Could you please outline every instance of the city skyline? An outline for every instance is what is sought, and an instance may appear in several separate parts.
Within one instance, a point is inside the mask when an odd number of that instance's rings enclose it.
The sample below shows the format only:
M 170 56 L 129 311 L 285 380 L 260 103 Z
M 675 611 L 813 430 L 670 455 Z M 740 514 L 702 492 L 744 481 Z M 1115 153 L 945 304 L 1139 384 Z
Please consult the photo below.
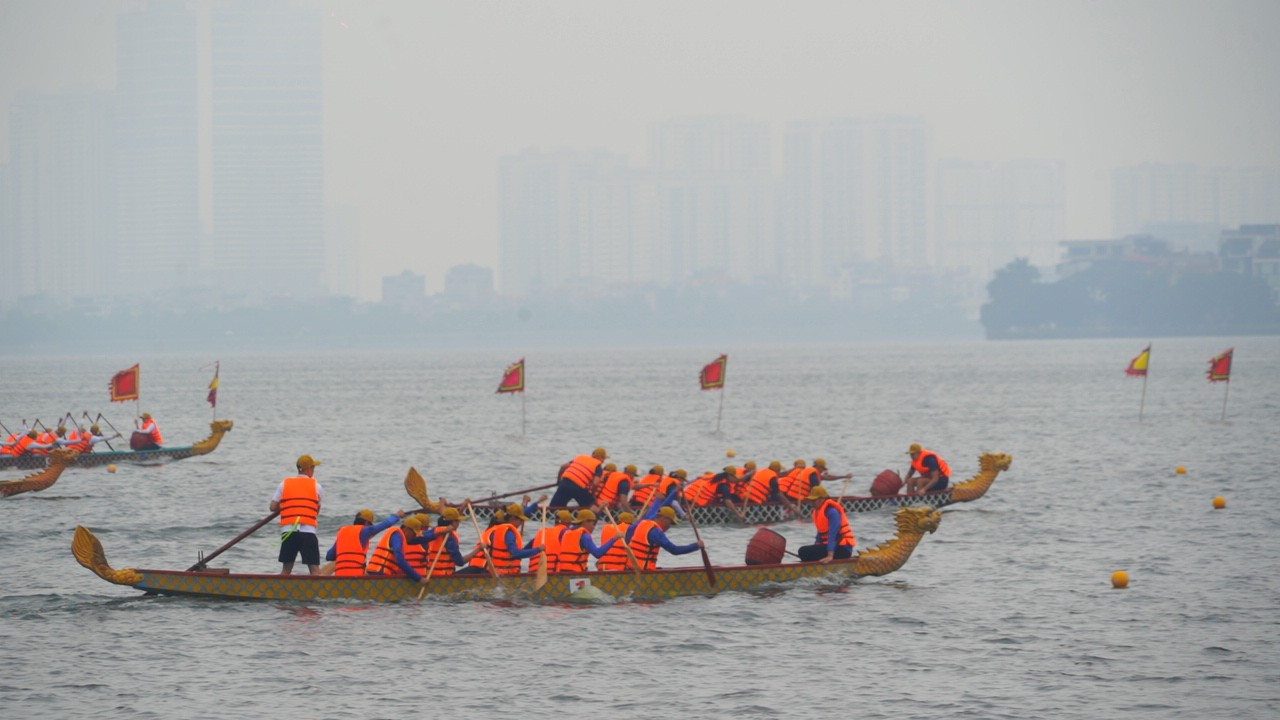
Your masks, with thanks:
M 817 3 L 795 9 L 772 3 L 743 3 L 730 12 L 709 3 L 656 3 L 638 7 L 572 3 L 466 6 L 402 3 L 291 2 L 280 5 L 319 12 L 324 35 L 325 205 L 346 211 L 360 238 L 360 296 L 376 298 L 379 278 L 407 269 L 425 276 L 432 292 L 442 287 L 446 268 L 469 263 L 498 268 L 500 255 L 499 158 L 523 152 L 561 148 L 617 154 L 633 167 L 647 163 L 651 127 L 683 118 L 737 117 L 765 125 L 779 176 L 788 123 L 893 115 L 919 118 L 930 132 L 931 158 L 995 165 L 1026 161 L 1063 164 L 1064 239 L 1112 235 L 1111 176 L 1115 169 L 1153 163 L 1239 168 L 1280 166 L 1278 51 L 1265 32 L 1280 16 L 1273 3 L 1120 3 L 1103 6 L 1033 3 Z M 0 132 L 11 142 L 10 111 L 20 93 L 118 89 L 115 29 L 119 12 L 158 5 L 138 2 L 53 2 L 7 2 L 0 45 Z M 200 15 L 228 3 L 191 2 Z

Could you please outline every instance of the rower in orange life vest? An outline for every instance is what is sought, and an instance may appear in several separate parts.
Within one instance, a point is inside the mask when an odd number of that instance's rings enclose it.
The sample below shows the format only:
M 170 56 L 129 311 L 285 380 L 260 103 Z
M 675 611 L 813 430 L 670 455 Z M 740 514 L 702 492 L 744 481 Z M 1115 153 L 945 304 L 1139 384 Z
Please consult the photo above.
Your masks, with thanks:
M 545 556 L 548 560 L 547 570 L 550 574 L 556 572 L 561 538 L 573 523 L 574 513 L 566 509 L 557 510 L 555 524 L 549 527 L 539 529 L 532 539 L 527 543 L 526 548 L 537 546 L 546 547 Z M 540 554 L 529 558 L 529 572 L 538 572 L 544 556 Z
M 343 577 L 364 576 L 366 569 L 369 542 L 372 538 L 401 520 L 407 514 L 404 510 L 391 514 L 382 522 L 375 524 L 376 516 L 372 510 L 364 509 L 356 513 L 351 524 L 340 528 L 336 534 L 334 545 L 326 552 L 325 560 L 334 563 L 333 575 Z
M 521 531 L 528 517 L 525 511 L 519 504 L 511 504 L 506 509 L 506 518 L 504 523 L 493 529 L 490 551 L 495 568 L 500 575 L 515 574 L 521 571 L 522 560 L 539 554 L 544 550 L 543 546 L 533 545 L 527 548 L 522 546 Z
M 56 446 L 52 443 L 42 443 L 38 441 L 42 434 L 32 428 L 19 438 L 8 448 L 10 454 L 16 456 L 48 454 L 48 450 Z
M 142 450 L 149 450 L 160 449 L 163 438 L 157 424 L 150 413 L 145 412 L 140 415 L 141 423 L 138 432 L 142 433 L 148 436 L 148 444 L 141 446 L 135 449 Z
M 296 462 L 297 475 L 285 478 L 277 489 L 270 504 L 270 510 L 279 512 L 282 536 L 278 560 L 282 563 L 281 575 L 291 575 L 295 560 L 300 556 L 312 575 L 319 573 L 320 557 L 316 528 L 324 494 L 321 485 L 314 477 L 315 469 L 321 463 L 308 454 L 299 457 Z
M 468 556 L 469 560 L 464 568 L 457 570 L 455 574 L 474 574 L 487 572 L 487 562 L 484 546 L 494 547 L 494 537 L 500 530 L 504 531 L 507 524 L 507 509 L 503 508 L 496 511 L 490 519 L 486 528 L 482 531 L 474 549 Z M 525 495 L 522 499 L 524 512 L 526 516 L 535 512 L 539 504 L 546 499 L 546 495 L 541 496 L 537 501 L 531 503 L 529 495 Z
M 655 503 L 646 514 L 645 518 L 628 529 L 626 538 L 632 551 L 643 570 L 656 569 L 659 549 L 665 549 L 673 555 L 681 555 L 690 553 L 705 547 L 700 540 L 687 545 L 675 545 L 666 534 L 670 527 L 678 522 L 675 508 L 670 505 Z
M 920 444 L 916 443 L 911 445 L 907 453 L 911 458 L 911 466 L 903 479 L 905 486 L 905 492 L 909 494 L 940 491 L 946 489 L 951 472 L 949 466 L 942 458 L 932 451 L 923 449 Z
M 580 455 L 562 466 L 559 473 L 557 488 L 549 504 L 554 507 L 568 506 L 570 499 L 582 507 L 592 507 L 596 502 L 591 489 L 599 479 L 603 470 L 603 462 L 608 456 L 605 448 L 596 448 L 591 455 Z
M 772 461 L 765 470 L 757 470 L 753 467 L 750 475 L 744 478 L 746 485 L 746 503 L 750 505 L 757 505 L 767 502 L 779 502 L 781 494 L 779 473 L 782 468 L 780 461 Z
M 819 561 L 827 564 L 834 559 L 847 559 L 851 557 L 856 546 L 856 539 L 848 521 L 846 512 L 840 503 L 829 497 L 828 491 L 824 487 L 818 486 L 813 488 L 805 498 L 814 508 L 812 517 L 817 531 L 815 544 L 801 547 L 797 553 L 801 562 Z
M 636 465 L 627 465 L 623 471 L 617 471 L 613 462 L 604 466 L 600 491 L 596 495 L 597 507 L 608 507 L 614 510 L 620 509 L 627 500 L 635 481 L 637 470 Z
M 22 432 L 12 433 L 2 442 L 0 442 L 0 455 L 15 455 L 15 449 L 20 439 L 25 436 L 30 430 L 24 418 Z
M 579 509 L 573 519 L 574 525 L 564 532 L 559 541 L 559 550 L 554 571 L 561 573 L 587 572 L 588 554 L 600 561 L 618 541 L 617 536 L 597 546 L 592 537 L 597 521 L 595 513 L 588 509 Z
M 91 426 L 89 430 L 81 433 L 78 439 L 74 440 L 68 439 L 67 441 L 60 443 L 61 446 L 70 449 L 75 450 L 82 454 L 91 453 L 96 445 L 103 442 L 107 442 L 112 439 L 121 437 L 120 433 L 116 433 L 110 438 L 104 437 L 102 432 L 99 426 L 95 424 Z
M 596 570 L 605 572 L 622 571 L 628 567 L 628 558 L 625 544 L 621 542 L 614 542 L 605 554 L 597 560 Z M 635 519 L 633 514 L 629 511 L 623 511 L 616 516 L 616 524 L 606 525 L 600 534 L 602 542 L 609 543 L 625 536 Z
M 429 577 L 425 575 L 425 567 L 426 548 L 422 545 L 414 542 L 429 524 L 429 517 L 424 514 L 416 514 L 403 519 L 400 526 L 389 530 L 379 542 L 368 562 L 366 569 L 367 575 L 394 577 L 405 577 L 425 586 L 429 581 Z
M 444 507 L 438 519 L 436 527 L 410 542 L 426 544 L 426 552 L 423 561 L 431 577 L 441 577 L 455 574 L 455 568 L 466 565 L 478 554 L 483 552 L 478 548 L 466 555 L 461 554 L 457 531 L 462 519 L 461 513 L 454 507 Z
M 852 473 L 837 475 L 829 472 L 826 462 L 823 458 L 818 458 L 813 461 L 813 466 L 818 472 L 818 482 L 820 483 L 832 480 L 848 479 L 853 477 Z

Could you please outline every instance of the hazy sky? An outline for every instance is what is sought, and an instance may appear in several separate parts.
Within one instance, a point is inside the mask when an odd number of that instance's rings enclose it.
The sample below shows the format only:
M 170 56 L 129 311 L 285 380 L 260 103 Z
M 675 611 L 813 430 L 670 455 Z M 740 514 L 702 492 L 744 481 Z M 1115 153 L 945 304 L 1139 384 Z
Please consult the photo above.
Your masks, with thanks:
M 363 237 L 362 276 L 366 296 L 376 296 L 377 278 L 406 268 L 427 275 L 429 292 L 439 291 L 447 267 L 466 262 L 497 266 L 497 158 L 527 148 L 597 148 L 628 154 L 636 164 L 645 163 L 648 125 L 675 117 L 726 115 L 768 121 L 778 137 L 787 120 L 889 114 L 922 116 L 931 128 L 934 158 L 1064 160 L 1067 166 L 1067 234 L 1075 239 L 1110 235 L 1109 185 L 1111 168 L 1147 161 L 1274 166 L 1280 161 L 1280 3 L 1275 0 L 1049 2 L 1025 0 L 780 2 L 724 1 L 427 2 L 415 0 L 315 0 L 326 17 L 327 197 L 359 211 Z M 0 0 L 0 157 L 8 159 L 8 108 L 19 91 L 114 86 L 114 16 L 140 1 Z

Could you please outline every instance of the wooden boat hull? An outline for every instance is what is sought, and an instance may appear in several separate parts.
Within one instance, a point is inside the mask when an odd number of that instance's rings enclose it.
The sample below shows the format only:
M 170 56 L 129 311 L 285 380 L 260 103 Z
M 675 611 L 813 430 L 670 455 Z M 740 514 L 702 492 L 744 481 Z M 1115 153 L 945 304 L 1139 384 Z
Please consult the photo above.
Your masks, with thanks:
M 53 451 L 48 458 L 48 464 L 38 471 L 19 479 L 0 482 L 0 496 L 9 496 L 29 492 L 38 492 L 46 489 L 54 484 L 68 465 L 75 460 L 78 454 L 75 450 L 58 449 Z
M 211 423 L 211 433 L 209 437 L 190 446 L 164 447 L 155 450 L 94 452 L 79 454 L 69 466 L 78 468 L 104 466 L 110 464 L 132 463 L 137 464 L 155 464 L 184 459 L 213 452 L 219 445 L 224 435 L 232 429 L 234 423 L 230 420 L 216 420 Z M 33 469 L 46 466 L 49 456 L 45 455 L 32 455 L 16 456 L 0 455 L 0 469 Z
M 826 583 L 846 583 L 863 576 L 888 574 L 902 567 L 925 534 L 935 531 L 941 519 L 941 511 L 929 508 L 899 509 L 896 535 L 881 546 L 862 551 L 852 559 L 827 563 L 794 563 L 716 567 L 714 585 L 703 567 L 666 568 L 639 574 L 632 572 L 552 574 L 544 586 L 536 588 L 536 575 L 527 572 L 495 579 L 487 574 L 435 577 L 426 587 L 426 596 L 460 600 L 487 599 L 525 599 L 535 602 L 571 602 L 581 600 L 636 599 L 664 599 L 688 595 L 713 595 L 721 592 L 753 590 L 806 579 Z M 79 563 L 107 581 L 156 594 L 241 600 L 398 602 L 417 598 L 423 587 L 405 578 L 248 574 L 211 571 L 195 572 L 110 568 L 98 539 L 87 528 L 77 527 L 71 550 Z
M 1010 467 L 1012 459 L 1010 455 L 989 453 L 979 457 L 980 472 L 969 480 L 954 484 L 943 491 L 909 495 L 873 496 L 842 496 L 837 498 L 848 512 L 866 512 L 907 507 L 922 507 L 939 508 L 956 503 L 973 501 L 984 496 L 1000 472 Z M 799 518 L 808 520 L 809 516 L 803 508 L 798 516 L 787 504 L 770 502 L 741 508 L 743 519 L 726 506 L 692 507 L 693 516 L 698 525 L 769 524 L 783 522 Z M 472 507 L 480 521 L 486 521 L 506 505 L 477 505 Z

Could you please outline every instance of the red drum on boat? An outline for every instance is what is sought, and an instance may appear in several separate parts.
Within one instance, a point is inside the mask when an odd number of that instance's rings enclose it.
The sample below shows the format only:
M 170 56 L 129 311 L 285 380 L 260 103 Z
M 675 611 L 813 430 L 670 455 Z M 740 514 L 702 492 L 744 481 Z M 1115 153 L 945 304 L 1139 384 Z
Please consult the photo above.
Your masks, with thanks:
M 746 552 L 745 565 L 778 564 L 782 562 L 786 549 L 786 538 L 772 529 L 766 528 L 760 528 L 749 542 Z
M 871 485 L 870 491 L 873 496 L 890 496 L 897 495 L 903 486 L 903 482 L 899 474 L 895 471 L 887 469 L 876 476 Z

